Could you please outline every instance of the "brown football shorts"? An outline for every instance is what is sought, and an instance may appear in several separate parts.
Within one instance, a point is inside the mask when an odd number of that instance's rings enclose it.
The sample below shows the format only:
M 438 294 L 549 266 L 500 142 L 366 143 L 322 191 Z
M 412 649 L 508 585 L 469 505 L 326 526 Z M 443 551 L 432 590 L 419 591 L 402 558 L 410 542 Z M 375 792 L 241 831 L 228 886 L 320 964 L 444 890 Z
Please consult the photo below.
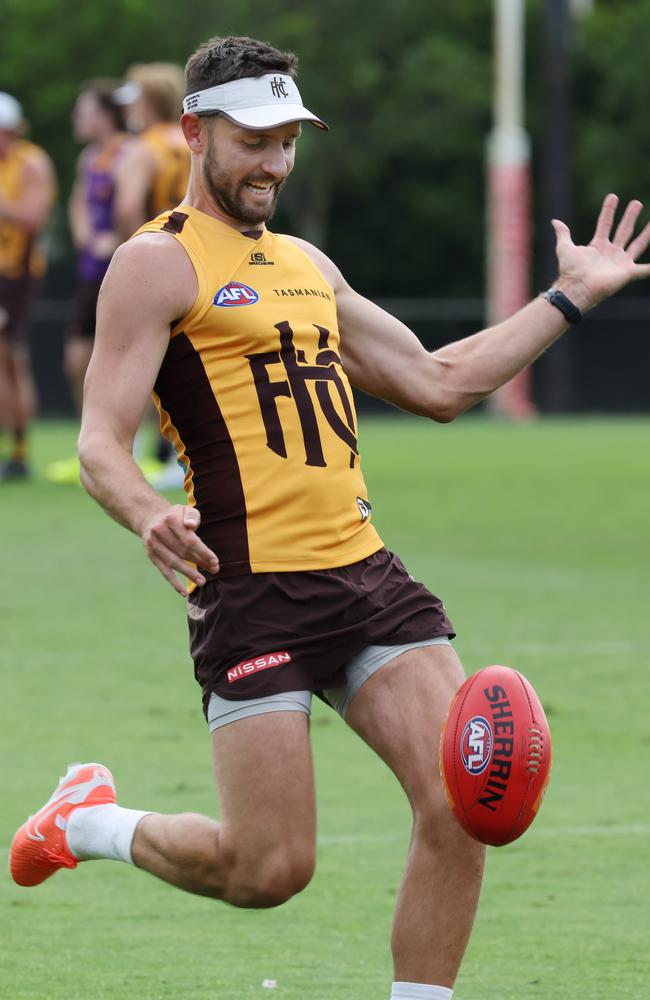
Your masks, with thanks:
M 10 278 L 0 275 L 0 337 L 12 345 L 21 345 L 27 342 L 33 304 L 41 289 L 42 281 L 27 275 L 17 278 Z
M 97 280 L 80 280 L 75 291 L 75 304 L 72 318 L 65 331 L 67 339 L 93 339 L 95 335 L 97 305 L 99 293 L 103 279 Z
M 229 700 L 238 701 L 294 691 L 310 690 L 318 694 L 324 689 L 345 684 L 345 665 L 365 648 L 374 645 L 399 645 L 442 636 L 453 638 L 455 633 L 441 601 L 408 573 L 398 557 L 384 548 L 362 561 L 340 568 L 312 571 L 251 574 L 220 579 L 217 574 L 190 595 L 188 602 L 190 649 L 195 668 L 195 676 L 202 689 L 204 713 L 212 693 Z

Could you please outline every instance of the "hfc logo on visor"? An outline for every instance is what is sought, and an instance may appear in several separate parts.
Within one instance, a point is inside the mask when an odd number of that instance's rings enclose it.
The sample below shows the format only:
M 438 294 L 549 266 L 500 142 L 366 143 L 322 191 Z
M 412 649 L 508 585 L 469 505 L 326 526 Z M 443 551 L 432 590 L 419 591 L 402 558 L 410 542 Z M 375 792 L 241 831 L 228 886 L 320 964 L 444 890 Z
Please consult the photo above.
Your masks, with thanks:
M 273 95 L 276 98 L 285 98 L 289 96 L 289 94 L 284 80 L 279 77 L 274 77 L 270 84 Z
M 215 295 L 213 301 L 213 305 L 223 307 L 245 306 L 255 304 L 259 299 L 259 294 L 252 288 L 242 283 L 231 281 L 226 285 L 219 289 Z

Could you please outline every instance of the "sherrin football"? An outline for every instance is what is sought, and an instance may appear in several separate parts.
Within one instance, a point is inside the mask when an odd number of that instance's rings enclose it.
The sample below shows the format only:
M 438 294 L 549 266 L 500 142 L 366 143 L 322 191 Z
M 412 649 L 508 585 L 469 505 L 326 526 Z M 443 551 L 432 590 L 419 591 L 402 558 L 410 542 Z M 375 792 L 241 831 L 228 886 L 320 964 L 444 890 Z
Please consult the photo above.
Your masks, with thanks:
M 448 801 L 456 819 L 470 836 L 485 844 L 499 846 L 512 842 L 523 834 L 537 814 L 548 782 L 551 764 L 551 736 L 544 710 L 532 685 L 517 671 L 508 667 L 495 665 L 484 668 L 465 680 L 452 702 L 442 731 L 440 743 L 440 770 Z

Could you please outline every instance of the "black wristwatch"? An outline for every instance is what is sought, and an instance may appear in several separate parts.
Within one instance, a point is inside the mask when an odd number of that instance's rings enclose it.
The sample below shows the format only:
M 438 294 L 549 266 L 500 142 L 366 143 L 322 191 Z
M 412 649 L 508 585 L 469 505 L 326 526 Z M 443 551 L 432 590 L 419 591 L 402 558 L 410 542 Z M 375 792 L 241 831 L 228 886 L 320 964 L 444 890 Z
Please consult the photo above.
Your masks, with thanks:
M 562 292 L 555 288 L 551 288 L 541 294 L 546 299 L 555 307 L 560 311 L 569 323 L 574 324 L 581 322 L 582 318 L 582 314 L 579 308 Z

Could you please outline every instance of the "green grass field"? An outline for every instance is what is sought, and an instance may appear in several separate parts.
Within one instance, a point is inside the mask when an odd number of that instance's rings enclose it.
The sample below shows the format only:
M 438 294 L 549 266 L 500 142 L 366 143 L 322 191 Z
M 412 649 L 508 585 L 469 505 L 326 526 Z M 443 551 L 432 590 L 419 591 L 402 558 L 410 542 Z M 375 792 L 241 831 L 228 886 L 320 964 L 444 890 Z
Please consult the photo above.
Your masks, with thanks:
M 442 596 L 459 633 L 457 648 L 469 673 L 492 661 L 516 666 L 531 679 L 545 703 L 554 735 L 555 765 L 545 804 L 533 828 L 515 845 L 490 852 L 485 892 L 454 1000 L 603 1000 L 650 997 L 650 797 L 647 767 L 650 759 L 648 561 L 650 476 L 647 420 L 547 421 L 519 428 L 470 417 L 446 428 L 399 418 L 362 422 L 361 446 L 376 525 L 414 573 Z M 317 705 L 313 722 L 319 801 L 319 867 L 311 887 L 280 910 L 246 912 L 180 893 L 129 867 L 109 862 L 88 863 L 33 890 L 16 888 L 6 873 L 0 879 L 0 997 L 10 1000 L 249 1000 L 387 1000 L 391 978 L 388 938 L 391 913 L 408 839 L 408 812 L 394 779 L 333 713 Z M 138 540 L 111 522 L 79 488 L 48 486 L 40 476 L 30 485 L 5 485 L 0 493 L 0 655 L 2 686 L 2 798 L 0 841 L 4 866 L 12 832 L 47 795 L 69 761 L 86 759 L 106 762 L 115 772 L 122 804 L 162 811 L 215 811 L 207 737 L 188 655 L 183 603 L 146 560 Z M 36 470 L 73 448 L 74 426 L 42 423 L 33 435 Z M 277 980 L 274 992 L 262 987 L 263 980 Z

